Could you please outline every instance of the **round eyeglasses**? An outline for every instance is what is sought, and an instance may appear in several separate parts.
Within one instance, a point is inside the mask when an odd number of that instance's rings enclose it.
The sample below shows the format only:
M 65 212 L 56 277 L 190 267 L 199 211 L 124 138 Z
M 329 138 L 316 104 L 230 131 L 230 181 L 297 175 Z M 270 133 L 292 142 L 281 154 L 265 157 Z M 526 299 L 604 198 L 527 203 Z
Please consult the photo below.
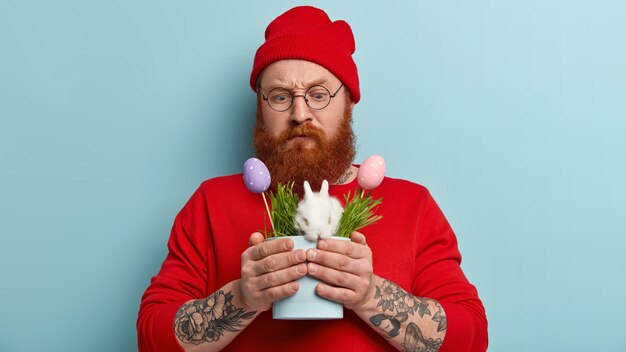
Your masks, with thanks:
M 291 108 L 293 101 L 296 97 L 303 97 L 308 107 L 315 110 L 319 110 L 323 109 L 329 105 L 332 98 L 334 98 L 343 86 L 343 83 L 334 93 L 330 95 L 330 91 L 326 87 L 319 85 L 315 85 L 308 88 L 303 95 L 295 95 L 285 88 L 281 87 L 277 87 L 270 90 L 266 96 L 261 94 L 263 100 L 267 101 L 268 105 L 274 110 L 278 112 L 284 112 Z

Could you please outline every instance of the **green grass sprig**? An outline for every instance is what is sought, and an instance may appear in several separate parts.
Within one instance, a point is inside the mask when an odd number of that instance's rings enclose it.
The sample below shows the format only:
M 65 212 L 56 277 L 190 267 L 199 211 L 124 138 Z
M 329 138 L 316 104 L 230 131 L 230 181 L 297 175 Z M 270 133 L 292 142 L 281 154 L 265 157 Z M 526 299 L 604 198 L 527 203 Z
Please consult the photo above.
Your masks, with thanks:
M 276 192 L 270 192 L 269 196 L 272 208 L 271 216 L 274 227 L 273 231 L 265 232 L 266 237 L 294 236 L 298 234 L 294 224 L 294 219 L 299 201 L 298 195 L 293 190 L 294 182 L 292 182 L 287 185 L 278 184 Z
M 371 191 L 366 195 L 364 195 L 364 190 L 360 190 L 358 186 L 354 192 L 351 200 L 350 197 L 350 192 L 344 196 L 346 203 L 342 216 L 339 223 L 336 236 L 349 238 L 352 232 L 375 223 L 383 217 L 375 214 L 373 209 L 382 203 L 382 197 L 378 199 L 373 199 L 371 195 Z

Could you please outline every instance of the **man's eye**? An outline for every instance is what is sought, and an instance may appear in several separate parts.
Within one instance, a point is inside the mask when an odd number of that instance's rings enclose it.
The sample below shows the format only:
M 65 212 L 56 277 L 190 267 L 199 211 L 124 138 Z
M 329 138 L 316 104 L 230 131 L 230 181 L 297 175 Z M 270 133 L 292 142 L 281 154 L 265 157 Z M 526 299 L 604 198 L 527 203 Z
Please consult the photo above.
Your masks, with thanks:
M 327 94 L 325 93 L 312 93 L 311 95 L 310 93 L 310 98 L 317 101 L 325 101 L 327 98 Z
M 279 94 L 281 95 L 276 95 L 271 97 L 272 102 L 275 103 L 284 103 L 289 101 L 289 99 L 288 95 L 284 94 Z

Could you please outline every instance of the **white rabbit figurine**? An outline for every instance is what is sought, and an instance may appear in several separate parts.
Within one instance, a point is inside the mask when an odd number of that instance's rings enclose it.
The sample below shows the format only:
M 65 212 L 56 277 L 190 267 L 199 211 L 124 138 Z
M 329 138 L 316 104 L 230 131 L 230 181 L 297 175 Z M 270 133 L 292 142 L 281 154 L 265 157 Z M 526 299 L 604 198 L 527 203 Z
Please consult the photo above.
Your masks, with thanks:
M 328 238 L 335 234 L 341 217 L 343 212 L 343 208 L 337 199 L 329 195 L 329 183 L 324 179 L 319 193 L 313 192 L 308 181 L 304 181 L 304 189 L 305 191 L 304 198 L 299 202 L 294 219 L 294 224 L 296 228 L 304 233 L 306 239 L 313 242 L 321 238 Z

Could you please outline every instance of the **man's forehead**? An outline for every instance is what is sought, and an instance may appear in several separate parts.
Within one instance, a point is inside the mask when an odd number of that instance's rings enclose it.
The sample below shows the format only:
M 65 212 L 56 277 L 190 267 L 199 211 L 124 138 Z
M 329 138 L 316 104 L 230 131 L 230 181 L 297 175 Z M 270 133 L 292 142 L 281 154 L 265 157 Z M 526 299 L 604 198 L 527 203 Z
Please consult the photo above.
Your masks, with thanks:
M 335 77 L 332 73 L 322 66 L 311 62 L 300 60 L 282 60 L 271 64 L 262 71 L 260 82 L 263 88 L 278 86 L 293 88 L 305 88 L 314 85 L 326 85 L 333 82 L 339 83 L 339 79 Z

